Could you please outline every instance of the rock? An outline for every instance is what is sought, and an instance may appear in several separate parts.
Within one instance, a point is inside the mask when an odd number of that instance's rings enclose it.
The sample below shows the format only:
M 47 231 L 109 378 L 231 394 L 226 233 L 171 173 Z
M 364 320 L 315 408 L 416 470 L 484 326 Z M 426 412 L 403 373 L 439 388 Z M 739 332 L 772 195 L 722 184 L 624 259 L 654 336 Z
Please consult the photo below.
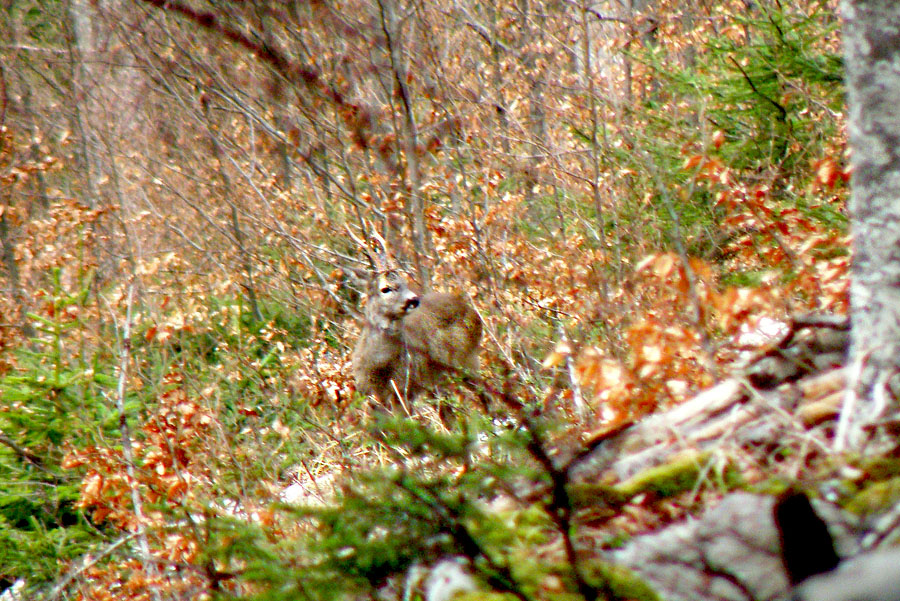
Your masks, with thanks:
M 475 581 L 466 568 L 466 561 L 462 558 L 453 557 L 440 560 L 432 567 L 424 585 L 424 601 L 449 601 L 456 595 L 460 593 L 477 591 L 478 587 Z
M 774 500 L 770 497 L 740 492 L 728 496 L 718 505 L 708 510 L 699 518 L 695 518 L 653 534 L 636 537 L 624 547 L 609 554 L 609 560 L 633 570 L 668 601 L 740 601 L 774 599 L 788 591 L 788 582 L 783 570 L 778 550 L 778 535 L 772 519 L 772 507 Z

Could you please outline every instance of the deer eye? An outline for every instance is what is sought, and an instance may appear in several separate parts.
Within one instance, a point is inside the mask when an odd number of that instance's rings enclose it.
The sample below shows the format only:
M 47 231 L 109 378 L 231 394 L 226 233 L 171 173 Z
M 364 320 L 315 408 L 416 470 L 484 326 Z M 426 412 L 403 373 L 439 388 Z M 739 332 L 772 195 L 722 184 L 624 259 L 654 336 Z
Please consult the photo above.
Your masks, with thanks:
M 380 292 L 383 294 L 387 294 L 391 292 L 392 290 L 390 287 L 386 286 L 385 286 L 381 288 Z

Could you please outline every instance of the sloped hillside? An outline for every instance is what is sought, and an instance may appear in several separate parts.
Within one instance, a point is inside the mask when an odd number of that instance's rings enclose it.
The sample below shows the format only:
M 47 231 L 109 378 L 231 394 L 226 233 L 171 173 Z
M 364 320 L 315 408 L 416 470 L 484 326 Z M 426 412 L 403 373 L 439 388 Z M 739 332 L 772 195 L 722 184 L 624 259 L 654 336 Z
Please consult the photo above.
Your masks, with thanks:
M 708 599 L 772 599 L 784 583 L 728 570 L 750 556 L 705 548 L 732 519 L 741 532 L 768 513 L 773 498 L 794 486 L 809 491 L 817 508 L 859 516 L 861 531 L 896 498 L 894 452 L 867 458 L 834 453 L 833 432 L 844 384 L 850 259 L 847 208 L 849 177 L 838 3 L 718 0 L 580 4 L 547 1 L 423 3 L 383 0 L 294 2 L 181 0 L 59 4 L 22 0 L 0 10 L 0 286 L 0 588 L 32 600 L 411 599 L 450 572 L 464 594 L 530 600 L 692 598 L 710 582 Z M 482 322 L 478 370 L 456 371 L 417 398 L 381 404 L 361 393 L 352 365 L 376 249 L 385 250 L 415 292 L 456 291 Z M 694 577 L 683 591 L 665 580 L 673 563 L 652 558 L 656 535 L 696 541 L 673 559 Z M 777 546 L 761 532 L 765 570 L 778 566 Z

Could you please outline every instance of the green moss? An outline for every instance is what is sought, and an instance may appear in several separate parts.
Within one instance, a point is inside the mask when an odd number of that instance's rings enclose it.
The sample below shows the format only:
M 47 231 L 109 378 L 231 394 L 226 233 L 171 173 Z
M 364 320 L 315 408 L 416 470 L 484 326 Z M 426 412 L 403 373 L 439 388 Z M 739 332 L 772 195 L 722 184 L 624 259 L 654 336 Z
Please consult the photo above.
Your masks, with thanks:
M 629 498 L 644 492 L 650 492 L 660 497 L 669 497 L 695 487 L 700 477 L 707 474 L 706 464 L 710 459 L 710 454 L 690 451 L 675 456 L 666 464 L 647 469 L 624 481 L 615 486 L 614 490 L 625 497 Z M 736 485 L 734 474 L 727 468 L 719 473 L 719 483 L 728 489 Z
M 863 515 L 874 512 L 879 512 L 894 506 L 900 499 L 900 476 L 880 482 L 875 482 L 866 486 L 844 506 L 847 510 L 858 515 Z
M 883 480 L 900 475 L 900 458 L 894 457 L 869 457 L 861 461 L 858 467 L 865 472 L 873 480 Z
M 793 483 L 780 477 L 772 477 L 755 484 L 747 489 L 749 492 L 776 497 L 795 487 Z
M 660 598 L 654 589 L 653 589 L 640 578 L 631 571 L 623 567 L 606 564 L 597 564 L 591 568 L 591 583 L 601 590 L 605 588 L 609 593 L 608 598 L 614 600 L 645 601 L 659 601 Z M 598 586 L 598 583 L 605 583 L 605 586 Z
M 617 487 L 595 482 L 584 481 L 573 483 L 567 486 L 567 491 L 574 508 L 588 508 L 595 509 L 599 506 L 608 505 L 614 507 L 620 506 L 627 502 L 629 498 L 622 493 Z

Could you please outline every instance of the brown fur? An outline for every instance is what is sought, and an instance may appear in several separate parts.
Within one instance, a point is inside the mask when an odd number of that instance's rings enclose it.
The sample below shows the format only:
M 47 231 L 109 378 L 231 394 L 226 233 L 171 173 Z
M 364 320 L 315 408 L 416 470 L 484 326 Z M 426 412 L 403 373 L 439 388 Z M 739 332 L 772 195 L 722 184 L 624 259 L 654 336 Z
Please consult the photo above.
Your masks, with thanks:
M 359 392 L 373 395 L 384 405 L 391 406 L 398 392 L 406 399 L 413 400 L 417 395 L 439 383 L 442 375 L 460 370 L 476 371 L 479 365 L 478 348 L 482 333 L 482 323 L 477 313 L 461 294 L 431 293 L 420 296 L 410 290 L 406 281 L 396 270 L 388 270 L 369 280 L 363 328 L 353 353 L 353 373 Z

